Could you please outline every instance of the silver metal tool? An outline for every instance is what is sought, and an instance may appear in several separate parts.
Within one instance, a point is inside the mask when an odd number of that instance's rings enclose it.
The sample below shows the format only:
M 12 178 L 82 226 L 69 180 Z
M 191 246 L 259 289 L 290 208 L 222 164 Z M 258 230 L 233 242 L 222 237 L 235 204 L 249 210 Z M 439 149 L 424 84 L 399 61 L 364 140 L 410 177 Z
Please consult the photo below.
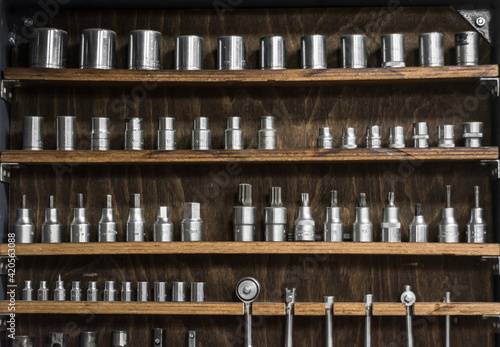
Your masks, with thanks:
M 211 132 L 209 129 L 209 118 L 205 117 L 195 117 L 193 122 L 194 126 L 192 132 L 191 141 L 193 150 L 211 150 Z
M 158 120 L 157 145 L 157 150 L 175 150 L 177 147 L 177 133 L 175 127 L 175 118 L 171 117 L 160 117 Z
M 229 117 L 226 122 L 227 126 L 224 133 L 225 135 L 225 150 L 240 150 L 244 149 L 244 142 L 243 131 L 241 128 L 241 117 Z
M 311 212 L 311 208 L 309 204 L 309 193 L 302 193 L 301 196 L 300 205 L 298 209 L 298 216 L 294 223 L 294 237 L 295 241 L 315 241 L 315 222 L 312 216 Z
M 286 69 L 286 39 L 281 36 L 270 36 L 268 37 L 262 37 L 260 40 L 260 68 L 264 70 L 279 70 Z
M 401 242 L 401 224 L 399 218 L 399 208 L 395 206 L 394 201 L 394 192 L 388 192 L 388 201 L 387 205 L 383 210 L 383 221 L 381 225 L 382 242 Z
M 219 70 L 242 70 L 246 69 L 246 56 L 245 39 L 240 36 L 222 36 L 218 38 L 218 59 L 217 61 Z
M 191 298 L 191 302 L 205 302 L 205 293 L 206 283 L 204 282 L 191 282 L 191 289 L 190 294 Z
M 451 323 L 451 317 L 450 315 L 446 315 L 445 318 L 445 347 L 450 347 L 450 343 Z M 451 293 L 449 292 L 445 292 L 445 294 L 443 298 L 443 302 L 446 303 L 450 303 L 451 301 Z
M 329 193 L 330 200 L 330 206 L 326 208 L 326 219 L 324 224 L 323 235 L 323 241 L 330 242 L 343 242 L 343 224 L 341 220 L 341 208 L 337 204 L 337 191 L 333 190 Z
M 103 293 L 103 301 L 110 302 L 112 302 L 116 301 L 116 295 L 115 282 L 113 281 L 105 281 L 105 287 Z
M 79 302 L 82 301 L 82 290 L 80 286 L 80 281 L 72 281 L 72 287 L 70 293 L 70 300 L 75 302 Z
M 326 37 L 322 35 L 308 35 L 301 38 L 301 67 L 304 69 L 327 69 L 327 56 L 326 41 Z
M 274 127 L 274 117 L 270 116 L 261 116 L 260 119 L 260 129 L 258 132 L 258 149 L 269 150 L 277 149 L 277 133 Z
M 404 148 L 405 146 L 405 138 L 404 127 L 402 126 L 393 126 L 395 127 L 390 127 L 389 144 L 389 148 Z
M 370 126 L 366 128 L 366 148 L 377 149 L 382 148 L 382 143 L 380 130 L 379 126 L 375 125 L 374 126 Z
M 483 130 L 483 122 L 463 122 L 463 137 L 465 140 L 465 147 L 482 147 Z
M 110 146 L 111 136 L 109 131 L 110 125 L 110 119 L 105 117 L 93 117 L 92 120 L 91 145 L 91 150 L 109 150 Z
M 67 39 L 68 35 L 66 31 L 52 28 L 34 28 L 32 36 L 29 41 L 29 66 L 32 68 L 48 68 L 59 69 L 66 68 L 67 60 Z
M 121 301 L 124 302 L 129 302 L 133 300 L 133 295 L 132 282 L 128 282 L 126 281 L 121 283 Z
M 324 296 L 325 308 L 326 323 L 325 330 L 325 346 L 328 347 L 333 347 L 333 327 L 334 305 L 334 296 Z
M 357 34 L 353 35 L 346 35 L 341 37 L 341 53 L 342 67 L 345 68 L 360 69 L 368 67 L 367 66 L 366 36 Z
M 49 299 L 49 289 L 47 286 L 47 282 L 45 281 L 40 281 L 40 286 L 37 292 L 37 300 L 40 301 L 48 301 Z
M 474 186 L 474 206 L 471 210 L 471 216 L 469 221 L 466 227 L 466 233 L 467 243 L 487 243 L 487 233 L 488 227 L 485 219 L 484 218 L 484 210 L 480 207 L 479 202 L 479 186 Z
M 168 206 L 159 206 L 157 209 L 157 219 L 154 225 L 153 232 L 153 238 L 154 242 L 170 242 L 174 241 L 174 225 L 169 218 L 170 214 L 170 210 Z
M 125 139 L 124 150 L 144 150 L 144 135 L 142 129 L 143 119 L 138 117 L 131 117 L 125 119 Z
M 260 292 L 260 284 L 255 278 L 251 277 L 245 277 L 240 280 L 237 284 L 236 289 L 236 293 L 239 299 L 244 303 L 245 325 L 245 338 L 244 347 L 253 347 L 252 336 L 252 304 L 257 298 Z
M 328 127 L 323 127 L 319 129 L 319 135 L 317 139 L 317 147 L 320 149 L 332 149 L 333 147 L 333 139 L 330 128 Z
M 61 243 L 62 237 L 62 224 L 58 220 L 58 215 L 57 208 L 54 207 L 54 197 L 50 195 L 49 204 L 49 208 L 45 208 L 45 220 L 42 226 L 42 234 L 41 243 Z
M 112 347 L 128 347 L 130 346 L 129 337 L 129 331 L 112 331 Z
M 204 241 L 204 224 L 201 218 L 201 208 L 200 203 L 194 202 L 189 202 L 184 204 L 184 218 L 181 223 L 181 241 Z
M 87 301 L 92 302 L 94 302 L 98 301 L 98 297 L 99 293 L 97 286 L 97 282 L 95 281 L 90 281 L 88 282 L 87 295 Z
M 167 298 L 167 286 L 166 288 L 167 283 L 165 282 L 154 282 L 154 296 L 153 300 L 156 302 L 165 302 Z
M 185 302 L 186 300 L 186 282 L 173 282 L 172 285 L 172 302 Z
M 174 66 L 175 70 L 203 70 L 203 43 L 204 41 L 202 37 L 194 35 L 184 35 L 176 37 L 175 46 L 175 57 Z
M 431 33 L 424 33 L 419 36 L 419 56 L 420 66 L 427 67 L 431 67 L 444 66 L 444 53 L 443 38 L 443 34 L 435 32 Z
M 365 332 L 364 347 L 370 347 L 372 346 L 371 339 L 371 322 L 373 310 L 373 298 L 372 294 L 365 294 L 367 295 L 363 295 L 363 301 L 365 304 Z
M 238 185 L 238 194 L 237 205 L 233 207 L 234 218 L 233 225 L 234 223 L 233 235 L 234 241 L 243 242 L 252 242 L 255 238 L 255 220 L 256 208 L 252 204 L 252 185 L 244 183 Z
M 358 206 L 355 210 L 355 221 L 353 224 L 353 242 L 373 242 L 373 225 L 370 219 L 370 209 L 367 205 L 365 193 L 359 193 L 359 199 Z
M 34 290 L 32 286 L 31 280 L 25 280 L 24 283 L 25 283 L 25 287 L 22 290 L 22 300 L 25 301 L 33 301 L 34 297 Z
M 80 347 L 98 347 L 98 332 L 94 331 L 84 331 L 80 332 Z
M 283 206 L 281 196 L 281 187 L 270 187 L 269 194 L 269 202 L 270 206 L 264 208 L 264 214 L 265 241 L 274 241 L 281 242 L 286 241 L 287 210 Z
M 438 147 L 455 147 L 455 126 L 453 125 L 442 125 L 438 126 Z
M 197 332 L 192 330 L 187 333 L 187 341 L 186 346 L 189 347 L 199 347 L 199 343 L 197 333 Z
M 76 117 L 72 116 L 58 116 L 56 119 L 56 149 L 65 151 L 76 150 Z
M 68 347 L 68 343 L 69 335 L 64 333 L 58 332 L 49 332 L 48 334 L 49 346 L 52 347 Z
M 86 216 L 86 208 L 83 207 L 83 194 L 77 194 L 77 207 L 73 209 L 74 213 L 74 217 L 70 225 L 70 242 L 77 243 L 85 243 L 90 242 L 90 224 Z
M 130 194 L 130 205 L 128 218 L 127 222 L 126 227 L 127 242 L 144 242 L 145 238 L 145 221 L 143 215 L 143 210 L 140 206 L 140 194 Z
M 285 294 L 286 312 L 286 322 L 285 343 L 285 347 L 293 347 L 293 322 L 294 308 L 296 296 L 296 289 L 294 288 L 290 289 L 286 288 Z
M 105 205 L 102 209 L 102 213 L 101 218 L 98 224 L 98 242 L 117 242 L 117 225 L 114 214 L 114 210 L 112 207 L 112 195 L 105 195 Z
M 455 219 L 455 210 L 451 206 L 451 187 L 448 185 L 446 185 L 446 207 L 441 210 L 442 218 L 439 224 L 439 242 L 446 243 L 459 243 L 459 227 L 457 222 Z
M 411 287 L 405 284 L 404 291 L 401 296 L 401 301 L 406 307 L 406 317 L 407 339 L 407 347 L 414 347 L 413 333 L 412 329 L 412 325 L 414 313 L 414 305 L 416 301 L 416 295 L 411 291 Z
M 79 67 L 82 69 L 114 69 L 116 59 L 115 55 L 116 45 L 116 34 L 114 31 L 103 29 L 86 29 L 81 32 L 80 47 L 80 54 Z
M 24 116 L 23 119 L 23 144 L 22 146 L 23 150 L 31 150 L 29 151 L 38 150 L 43 150 L 44 140 L 43 142 L 44 132 L 44 118 L 36 116 Z
M 456 61 L 457 65 L 467 65 L 469 66 L 474 65 L 478 65 L 479 61 L 479 34 L 474 31 L 466 31 L 464 32 L 459 32 L 455 34 L 456 57 Z
M 413 135 L 414 147 L 417 148 L 428 148 L 429 132 L 428 128 L 428 124 L 425 122 L 419 122 L 413 124 Z
M 394 34 L 381 35 L 382 47 L 382 68 L 402 68 L 406 66 L 405 61 L 405 38 L 403 34 L 394 33 Z
M 66 301 L 66 291 L 64 287 L 64 281 L 61 280 L 61 276 L 59 273 L 58 280 L 57 279 L 56 282 L 54 292 L 54 301 Z
M 415 204 L 415 215 L 412 221 L 409 225 L 409 242 L 428 242 L 428 226 L 421 212 L 421 204 Z
M 165 329 L 159 328 L 154 328 L 152 332 L 152 346 L 155 347 L 166 347 Z
M 34 347 L 34 341 L 33 343 L 34 338 L 30 336 L 23 336 L 15 334 L 15 339 L 7 339 L 7 346 L 10 347 Z
M 35 243 L 35 227 L 30 215 L 30 209 L 26 208 L 26 195 L 22 195 L 22 204 L 21 208 L 17 209 L 17 216 L 16 220 L 13 225 L 13 230 L 15 235 L 15 239 L 16 243 L 20 244 L 25 243 Z
M 153 30 L 134 30 L 130 31 L 129 38 L 128 65 L 128 69 L 147 70 L 160 70 L 161 33 Z
M 137 284 L 137 302 L 145 302 L 149 301 L 149 283 L 145 281 L 139 281 Z
M 357 148 L 357 140 L 355 132 L 355 128 L 350 127 L 348 128 L 343 128 L 342 133 L 342 148 L 345 149 L 353 149 Z

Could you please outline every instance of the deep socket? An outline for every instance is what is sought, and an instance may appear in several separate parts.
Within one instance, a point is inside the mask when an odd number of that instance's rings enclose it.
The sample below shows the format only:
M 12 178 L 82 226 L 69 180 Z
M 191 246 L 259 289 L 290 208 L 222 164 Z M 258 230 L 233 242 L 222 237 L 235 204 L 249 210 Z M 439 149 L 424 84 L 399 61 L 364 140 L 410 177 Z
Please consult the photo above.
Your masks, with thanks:
M 132 282 L 122 282 L 121 285 L 121 301 L 124 302 L 128 302 L 133 301 L 133 295 Z
M 70 225 L 70 242 L 77 243 L 85 243 L 90 242 L 90 224 L 87 219 L 86 214 L 86 208 L 83 207 L 83 194 L 77 194 L 77 207 L 73 209 L 74 213 L 74 217 Z
M 315 241 L 315 222 L 312 216 L 311 212 L 311 208 L 309 205 L 309 193 L 302 193 L 301 196 L 300 205 L 298 209 L 298 216 L 294 223 L 294 237 L 295 241 Z
M 69 335 L 64 333 L 58 332 L 49 332 L 48 335 L 49 346 L 52 347 L 68 347 L 68 343 Z
M 485 219 L 484 218 L 484 210 L 480 207 L 479 200 L 479 186 L 474 186 L 474 206 L 471 210 L 471 216 L 469 221 L 466 227 L 466 235 L 467 243 L 487 243 L 487 231 L 488 227 Z
M 301 38 L 301 67 L 304 69 L 327 69 L 327 56 L 326 41 L 326 37 L 322 35 L 308 35 Z
M 49 289 L 47 286 L 47 282 L 45 281 L 40 281 L 40 286 L 37 292 L 37 300 L 40 301 L 48 301 L 49 299 Z
M 42 229 L 41 231 L 42 235 L 41 242 L 44 243 L 61 243 L 62 237 L 62 224 L 58 220 L 58 213 L 57 208 L 54 208 L 54 197 L 50 195 L 49 204 L 49 208 L 45 208 L 45 220 L 42 225 Z
M 129 35 L 128 66 L 129 69 L 146 70 L 160 70 L 161 32 L 150 30 L 132 30 Z
M 125 118 L 125 139 L 124 150 L 144 150 L 144 136 L 142 128 L 143 120 L 142 118 L 135 117 Z
M 66 151 L 76 150 L 76 117 L 72 116 L 58 116 L 56 119 L 56 149 Z
M 382 148 L 382 143 L 380 130 L 379 126 L 375 125 L 374 126 L 370 126 L 366 128 L 366 148 L 377 149 Z
M 419 56 L 420 66 L 427 67 L 431 67 L 444 66 L 444 53 L 443 38 L 443 34 L 434 32 L 432 33 L 424 33 L 419 36 Z
M 80 286 L 80 282 L 78 281 L 72 281 L 72 287 L 70 293 L 70 300 L 75 302 L 79 302 L 82 301 L 82 290 Z
M 145 281 L 139 281 L 137 284 L 137 302 L 145 302 L 149 301 L 149 283 Z
M 396 126 L 394 127 L 390 127 L 389 144 L 389 148 L 404 148 L 405 146 L 405 138 L 404 127 L 402 126 Z
M 67 60 L 67 39 L 68 35 L 66 31 L 52 28 L 31 28 L 33 32 L 29 40 L 29 66 L 32 68 L 46 68 L 61 69 L 66 68 Z
M 332 347 L 334 346 L 333 341 L 333 327 L 334 305 L 334 300 L 335 302 L 334 296 L 324 296 L 325 308 L 325 346 L 328 347 Z
M 347 35 L 341 37 L 341 53 L 342 67 L 345 68 L 360 69 L 368 67 L 367 66 L 366 36 L 357 34 L 353 35 Z
M 191 288 L 190 292 L 191 302 L 205 302 L 205 293 L 206 283 L 204 282 L 191 282 Z
M 455 213 L 454 208 L 451 207 L 451 187 L 448 185 L 446 185 L 446 207 L 441 210 L 442 218 L 439 224 L 439 242 L 446 243 L 459 243 L 459 227 L 457 222 L 455 219 Z
M 54 301 L 66 301 L 66 291 L 64 287 L 64 281 L 61 280 L 61 276 L 59 273 L 58 280 L 57 279 L 56 282 L 54 292 Z
M 115 54 L 116 38 L 116 34 L 114 31 L 103 29 L 87 29 L 82 30 L 80 42 L 80 54 L 79 67 L 82 69 L 114 69 L 116 58 Z
M 189 347 L 199 347 L 199 343 L 198 336 L 196 331 L 191 330 L 187 333 L 186 340 L 186 346 Z
M 409 225 L 409 242 L 428 242 L 428 226 L 421 212 L 421 204 L 415 204 L 415 215 L 412 221 Z
M 441 125 L 437 127 L 438 135 L 438 147 L 455 147 L 455 126 L 453 125 Z
M 283 207 L 281 195 L 281 187 L 270 187 L 269 192 L 269 206 L 264 208 L 264 217 L 265 237 L 265 241 L 274 241 L 281 242 L 286 241 L 287 213 L 287 209 Z
M 347 128 L 343 128 L 342 133 L 342 148 L 345 149 L 353 149 L 357 148 L 357 140 L 355 132 L 355 128 L 349 127 Z
M 154 225 L 153 230 L 153 238 L 154 242 L 170 242 L 174 241 L 174 225 L 169 218 L 170 214 L 170 210 L 168 206 L 159 206 L 157 209 L 157 219 Z
M 24 288 L 22 290 L 22 300 L 25 301 L 33 301 L 34 299 L 34 290 L 32 286 L 32 284 L 30 280 L 26 280 L 24 281 L 25 285 Z
M 172 285 L 172 302 L 185 302 L 186 300 L 186 283 L 184 282 L 173 282 Z
M 105 281 L 105 287 L 103 293 L 103 301 L 110 302 L 112 302 L 116 301 L 116 295 L 115 282 L 113 281 Z
M 98 347 L 98 332 L 94 331 L 82 331 L 80 334 L 80 347 Z
M 93 117 L 92 120 L 91 145 L 91 150 L 110 150 L 110 142 L 111 138 L 109 130 L 110 126 L 110 119 L 105 117 Z
M 381 242 L 401 242 L 401 224 L 399 218 L 399 208 L 395 206 L 394 201 L 394 193 L 389 191 L 388 196 L 388 201 L 387 205 L 383 210 L 383 221 L 381 224 L 381 235 L 382 233 Z
M 145 238 L 145 221 L 143 215 L 143 210 L 140 206 L 140 194 L 130 194 L 130 205 L 128 218 L 127 222 L 126 227 L 127 242 L 144 242 Z
M 467 31 L 463 32 L 459 32 L 455 34 L 456 61 L 456 64 L 460 66 L 465 65 L 469 66 L 478 65 L 479 61 L 479 34 L 474 31 Z
M 152 331 L 152 346 L 155 347 L 166 347 L 165 329 L 159 328 L 154 328 Z
M 26 208 L 26 195 L 22 195 L 22 204 L 21 208 L 17 209 L 17 216 L 16 220 L 13 225 L 13 229 L 15 236 L 15 242 L 19 244 L 26 243 L 35 243 L 35 227 L 30 215 L 30 209 Z
M 114 210 L 112 207 L 112 195 L 105 195 L 105 205 L 102 209 L 102 213 L 101 218 L 98 224 L 98 242 L 117 242 L 117 225 L 114 214 Z
M 274 117 L 270 116 L 262 116 L 260 119 L 260 129 L 258 132 L 258 149 L 268 150 L 272 150 L 277 148 L 277 133 L 274 127 Z
M 87 301 L 90 302 L 94 302 L 98 301 L 99 295 L 99 291 L 97 287 L 97 282 L 95 281 L 90 281 L 88 282 L 87 295 Z
M 246 69 L 246 56 L 245 39 L 240 36 L 222 36 L 218 38 L 218 57 L 217 61 L 218 65 L 218 70 L 242 70 Z
M 264 70 L 279 70 L 286 69 L 286 39 L 281 36 L 270 36 L 268 37 L 262 37 L 260 40 L 260 68 Z
M 43 141 L 44 133 L 44 118 L 36 116 L 24 116 L 23 119 L 23 144 L 22 146 L 23 150 L 31 150 L 29 151 L 38 150 L 43 150 L 44 140 Z
M 317 147 L 320 149 L 332 149 L 333 147 L 333 139 L 330 128 L 328 127 L 323 127 L 319 129 L 319 135 L 317 139 Z
M 252 206 L 252 186 L 249 184 L 239 184 L 238 189 L 238 194 L 237 205 L 233 207 L 234 220 L 233 221 L 234 226 L 233 233 L 233 237 L 234 241 L 243 242 L 251 242 L 255 240 L 255 222 L 256 208 Z
M 413 124 L 413 136 L 412 138 L 414 142 L 414 147 L 417 148 L 428 148 L 429 133 L 428 128 L 428 124 L 425 122 L 419 122 Z
M 168 150 L 168 151 L 176 149 L 177 141 L 177 133 L 175 127 L 175 118 L 171 117 L 160 117 L 158 120 L 157 145 L 157 150 Z
M 189 202 L 184 204 L 184 218 L 181 223 L 181 241 L 204 241 L 204 224 L 201 218 L 201 208 L 200 203 L 194 202 Z
M 365 193 L 360 193 L 358 206 L 355 210 L 355 221 L 353 224 L 353 242 L 373 242 L 373 225 L 370 219 L 370 209 L 367 205 Z
M 204 41 L 202 37 L 193 35 L 184 35 L 176 37 L 175 46 L 175 57 L 174 66 L 175 70 L 203 70 L 203 43 Z
M 209 129 L 209 118 L 205 117 L 195 117 L 193 121 L 193 128 L 191 136 L 191 145 L 193 150 L 211 150 L 211 132 Z
M 165 302 L 167 299 L 167 283 L 165 282 L 154 282 L 154 295 L 153 300 L 156 302 Z
M 324 224 L 323 241 L 330 242 L 343 242 L 343 224 L 341 220 L 341 208 L 337 206 L 337 191 L 333 190 L 329 194 L 329 198 L 330 206 L 326 208 L 326 220 Z
M 112 347 L 129 347 L 129 331 L 112 331 Z
M 393 34 L 381 35 L 382 47 L 382 68 L 402 68 L 406 66 L 405 61 L 405 38 L 403 34 L 398 34 L 397 33 Z
M 229 117 L 226 121 L 227 127 L 224 132 L 225 136 L 225 150 L 240 150 L 244 149 L 244 142 L 243 131 L 241 128 L 241 117 Z
M 483 122 L 463 122 L 463 137 L 465 141 L 465 147 L 482 147 L 483 129 Z
M 35 346 L 33 341 L 35 337 L 27 336 L 23 336 L 15 334 L 15 339 L 7 339 L 7 347 L 33 347 Z

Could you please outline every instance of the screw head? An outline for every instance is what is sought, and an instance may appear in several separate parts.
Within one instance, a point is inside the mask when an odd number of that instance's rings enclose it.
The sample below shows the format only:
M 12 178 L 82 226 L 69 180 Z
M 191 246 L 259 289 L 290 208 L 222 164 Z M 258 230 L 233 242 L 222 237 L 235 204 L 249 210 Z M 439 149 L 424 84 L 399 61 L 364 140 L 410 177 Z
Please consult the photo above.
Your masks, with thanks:
M 483 27 L 486 23 L 486 21 L 484 17 L 478 17 L 476 20 L 476 25 L 480 27 Z

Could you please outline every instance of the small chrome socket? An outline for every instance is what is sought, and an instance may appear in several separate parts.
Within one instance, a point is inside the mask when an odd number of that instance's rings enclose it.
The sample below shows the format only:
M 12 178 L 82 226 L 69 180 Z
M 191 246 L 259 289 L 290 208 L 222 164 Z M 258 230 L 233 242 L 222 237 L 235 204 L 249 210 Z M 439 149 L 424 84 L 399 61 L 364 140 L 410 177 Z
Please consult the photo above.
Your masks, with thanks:
M 380 130 L 379 126 L 375 125 L 374 126 L 370 126 L 366 128 L 366 148 L 377 149 L 382 148 L 382 142 Z
M 209 118 L 205 117 L 196 117 L 193 122 L 194 126 L 192 131 L 191 142 L 193 150 L 211 150 L 211 132 L 209 129 Z
M 160 117 L 158 120 L 157 145 L 157 149 L 167 151 L 176 150 L 177 146 L 177 132 L 175 128 L 175 118 L 171 117 Z
M 125 118 L 125 139 L 124 150 L 144 150 L 144 134 L 142 129 L 143 119 L 137 117 Z
M 367 68 L 366 36 L 357 34 L 353 35 L 346 35 L 341 37 L 341 53 L 342 67 L 345 68 L 356 69 L 360 69 Z
M 404 148 L 405 146 L 405 138 L 404 127 L 402 126 L 396 126 L 394 127 L 390 127 L 389 144 L 389 148 Z
M 240 150 L 244 149 L 244 142 L 243 131 L 241 128 L 241 117 L 229 117 L 226 122 L 227 126 L 224 133 L 225 135 L 225 150 Z
M 428 124 L 425 122 L 419 122 L 413 124 L 413 134 L 412 138 L 414 142 L 414 147 L 417 148 L 428 148 L 429 132 L 428 128 Z
M 327 69 L 327 60 L 326 37 L 323 35 L 308 35 L 301 38 L 301 67 L 304 69 Z
M 455 126 L 453 125 L 441 125 L 437 127 L 438 137 L 438 147 L 449 147 L 447 148 L 455 147 Z
M 264 70 L 279 70 L 286 69 L 286 39 L 281 36 L 270 36 L 268 37 L 264 37 L 260 39 L 260 68 Z
M 406 66 L 405 61 L 405 38 L 403 34 L 394 33 L 394 34 L 381 35 L 382 47 L 382 68 L 402 68 Z
M 317 139 L 317 147 L 320 149 L 332 149 L 333 147 L 333 138 L 329 127 L 323 127 L 319 129 L 319 135 Z
M 345 149 L 356 149 L 357 147 L 357 140 L 355 132 L 355 128 L 343 128 L 342 133 L 342 148 Z
M 93 117 L 92 120 L 91 145 L 91 150 L 95 150 L 102 151 L 110 150 L 110 146 L 111 136 L 109 131 L 110 125 L 110 119 L 105 117 Z
M 194 35 L 184 35 L 176 37 L 175 46 L 175 59 L 174 66 L 175 70 L 203 70 L 203 43 L 204 41 L 202 37 Z

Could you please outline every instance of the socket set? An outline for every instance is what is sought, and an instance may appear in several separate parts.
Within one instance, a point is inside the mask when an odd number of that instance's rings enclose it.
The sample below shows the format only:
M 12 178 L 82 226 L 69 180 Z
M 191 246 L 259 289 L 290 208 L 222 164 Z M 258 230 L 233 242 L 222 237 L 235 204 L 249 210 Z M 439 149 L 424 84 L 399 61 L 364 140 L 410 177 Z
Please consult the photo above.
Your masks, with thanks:
M 34 34 L 29 43 L 29 66 L 36 68 L 52 68 L 61 69 L 67 67 L 67 44 L 68 36 L 66 31 L 52 28 L 34 29 Z M 116 32 L 105 29 L 85 29 L 81 31 L 78 68 L 83 69 L 116 69 Z M 128 58 L 127 69 L 138 70 L 160 70 L 161 44 L 162 38 L 160 32 L 152 30 L 134 30 L 129 33 Z M 217 41 L 217 56 L 216 69 L 221 70 L 245 70 L 247 65 L 246 41 L 243 36 L 220 36 Z M 175 38 L 174 63 L 174 70 L 203 70 L 204 42 L 202 37 L 194 35 L 186 35 Z M 286 39 L 282 36 L 269 36 L 260 38 L 259 47 L 259 67 L 263 70 L 286 70 Z M 327 36 L 314 34 L 304 36 L 300 39 L 301 55 L 300 67 L 304 69 L 327 69 Z M 342 68 L 359 69 L 367 68 L 367 39 L 365 35 L 355 34 L 340 37 L 341 64 Z M 444 36 L 436 31 L 419 35 L 419 65 L 425 67 L 444 66 Z M 477 32 L 467 31 L 455 33 L 455 65 L 479 65 L 479 36 Z M 381 36 L 382 68 L 405 68 L 405 35 L 396 33 Z

